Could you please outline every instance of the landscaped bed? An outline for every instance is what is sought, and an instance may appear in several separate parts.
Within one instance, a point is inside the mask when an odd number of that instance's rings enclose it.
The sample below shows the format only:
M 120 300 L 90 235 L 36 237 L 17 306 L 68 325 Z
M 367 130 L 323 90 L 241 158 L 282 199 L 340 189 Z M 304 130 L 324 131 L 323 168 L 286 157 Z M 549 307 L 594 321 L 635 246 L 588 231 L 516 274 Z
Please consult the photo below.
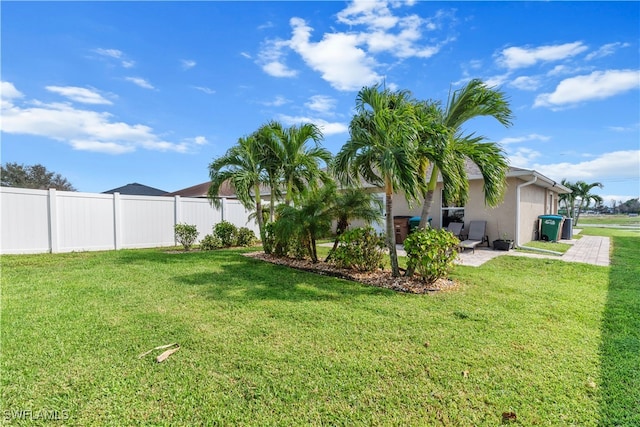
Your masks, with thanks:
M 507 419 L 521 425 L 640 425 L 640 343 L 640 307 L 638 237 L 614 237 L 612 267 L 602 267 L 544 259 L 499 257 L 478 268 L 457 266 L 452 277 L 461 285 L 452 291 L 413 295 L 292 269 L 243 256 L 248 250 L 201 251 L 175 255 L 160 249 L 2 257 L 1 407 L 5 423 L 50 424 L 36 415 L 59 415 L 67 425 L 141 424 L 178 425 L 497 425 Z M 159 364 L 153 356 L 137 357 L 151 348 L 177 342 L 181 349 Z

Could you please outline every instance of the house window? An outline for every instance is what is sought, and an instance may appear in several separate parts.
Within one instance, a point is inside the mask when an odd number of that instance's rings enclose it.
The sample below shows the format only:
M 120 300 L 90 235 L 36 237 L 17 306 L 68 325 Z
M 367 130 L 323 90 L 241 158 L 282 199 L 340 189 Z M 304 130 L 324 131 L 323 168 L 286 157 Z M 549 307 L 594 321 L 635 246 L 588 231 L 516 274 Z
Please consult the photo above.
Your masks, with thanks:
M 445 228 L 452 222 L 459 222 L 464 224 L 464 217 L 465 207 L 456 206 L 452 204 L 447 203 L 444 196 L 444 192 L 442 190 L 441 195 L 442 204 L 441 209 L 441 227 Z

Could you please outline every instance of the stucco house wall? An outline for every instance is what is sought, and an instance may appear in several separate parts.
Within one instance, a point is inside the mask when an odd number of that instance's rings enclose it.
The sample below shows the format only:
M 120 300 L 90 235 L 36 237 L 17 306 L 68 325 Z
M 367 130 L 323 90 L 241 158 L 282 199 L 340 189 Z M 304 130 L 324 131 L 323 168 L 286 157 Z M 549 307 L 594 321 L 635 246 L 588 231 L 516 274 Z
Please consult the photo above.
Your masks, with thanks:
M 516 175 L 507 177 L 507 185 L 503 201 L 498 207 L 490 208 L 484 204 L 483 179 L 476 177 L 469 180 L 469 198 L 464 209 L 464 231 L 468 229 L 471 220 L 483 220 L 487 222 L 486 232 L 490 242 L 500 238 L 515 240 L 522 245 L 538 238 L 538 216 L 545 214 L 557 214 L 559 194 L 569 190 L 534 171 L 515 169 L 511 172 Z M 393 216 L 420 216 L 422 205 L 421 201 L 410 206 L 403 194 L 395 194 L 393 202 Z M 442 184 L 438 183 L 430 213 L 433 228 L 442 228 Z M 520 186 L 519 213 L 518 210 L 518 186 Z M 517 223 L 518 213 L 520 217 L 519 227 Z M 535 182 L 531 182 L 533 177 L 536 177 Z

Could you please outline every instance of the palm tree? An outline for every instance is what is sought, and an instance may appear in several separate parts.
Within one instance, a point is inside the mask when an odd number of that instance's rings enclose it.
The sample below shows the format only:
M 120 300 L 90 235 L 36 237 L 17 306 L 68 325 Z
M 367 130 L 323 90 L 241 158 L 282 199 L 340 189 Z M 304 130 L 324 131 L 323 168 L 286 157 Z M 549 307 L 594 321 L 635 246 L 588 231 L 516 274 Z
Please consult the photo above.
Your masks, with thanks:
M 262 151 L 255 134 L 248 137 L 240 138 L 235 146 L 230 147 L 225 154 L 211 162 L 209 169 L 211 183 L 207 195 L 215 206 L 220 207 L 219 190 L 223 183 L 229 181 L 234 188 L 239 201 L 249 210 L 255 209 L 255 213 L 262 213 L 262 208 L 260 194 L 260 185 L 265 182 L 267 178 L 262 163 Z M 264 225 L 263 216 L 257 214 L 256 218 L 258 223 L 261 239 L 264 239 Z
M 336 231 L 336 237 L 332 248 L 326 257 L 325 262 L 331 258 L 339 243 L 340 237 L 346 230 L 353 219 L 361 219 L 368 223 L 375 221 L 380 221 L 382 205 L 381 201 L 372 194 L 363 191 L 357 188 L 347 188 L 337 193 L 331 203 L 331 212 L 333 219 L 337 220 Z
M 468 182 L 464 164 L 468 159 L 477 165 L 484 179 L 484 187 L 485 203 L 489 206 L 495 206 L 501 202 L 506 184 L 505 178 L 508 170 L 508 163 L 502 150 L 497 144 L 485 141 L 484 137 L 465 133 L 461 127 L 471 119 L 483 116 L 493 117 L 506 127 L 511 126 L 512 112 L 504 93 L 496 89 L 488 87 L 480 80 L 474 78 L 465 87 L 451 93 L 445 111 L 438 107 L 435 113 L 433 104 L 424 104 L 417 110 L 422 124 L 420 135 L 420 154 L 424 163 L 432 167 L 428 179 L 419 228 L 426 228 L 439 173 L 443 180 L 445 199 L 465 203 L 468 197 Z
M 593 194 L 590 192 L 594 187 L 603 188 L 603 184 L 599 182 L 587 183 L 584 181 L 577 181 L 573 184 L 565 179 L 562 179 L 561 184 L 572 190 L 573 193 L 561 195 L 561 201 L 564 201 L 566 207 L 569 215 L 574 221 L 574 226 L 577 225 L 580 214 L 583 210 L 587 210 L 592 200 L 597 203 L 602 203 L 603 199 L 598 195 Z
M 319 180 L 323 182 L 328 182 L 328 175 L 321 168 L 321 163 L 328 164 L 331 159 L 331 153 L 321 146 L 320 142 L 323 136 L 321 130 L 315 125 L 308 122 L 299 126 L 292 126 L 288 128 L 276 128 L 275 134 L 280 143 L 280 147 L 275 151 L 282 169 L 282 178 L 285 188 L 285 204 L 289 205 L 294 200 L 307 188 L 316 188 Z M 314 145 L 309 146 L 310 140 Z
M 393 194 L 402 190 L 410 202 L 416 200 L 423 190 L 423 180 L 418 179 L 421 172 L 417 158 L 417 122 L 415 121 L 414 104 L 408 91 L 391 91 L 387 88 L 381 89 L 378 84 L 360 90 L 356 98 L 356 113 L 350 123 L 350 138 L 341 149 L 333 164 L 334 174 L 343 184 L 352 185 L 362 179 L 370 184 L 384 188 L 386 199 L 385 209 L 386 215 L 386 242 L 389 249 L 393 277 L 399 276 L 399 271 L 392 214 L 392 202 Z
M 284 241 L 290 241 L 294 239 L 299 239 L 313 262 L 318 262 L 316 241 L 321 236 L 329 232 L 333 218 L 331 208 L 332 200 L 335 200 L 335 186 L 328 185 L 320 188 L 309 188 L 301 193 L 298 198 L 298 205 L 294 206 L 283 204 L 278 206 L 278 220 L 276 224 L 278 238 Z
M 272 223 L 275 219 L 275 206 L 282 195 L 281 190 L 281 182 L 283 173 L 282 164 L 282 159 L 284 156 L 279 136 L 283 131 L 283 126 L 278 122 L 272 121 L 261 126 L 254 134 L 260 148 L 261 162 L 267 176 L 267 181 L 270 191 L 269 220 Z

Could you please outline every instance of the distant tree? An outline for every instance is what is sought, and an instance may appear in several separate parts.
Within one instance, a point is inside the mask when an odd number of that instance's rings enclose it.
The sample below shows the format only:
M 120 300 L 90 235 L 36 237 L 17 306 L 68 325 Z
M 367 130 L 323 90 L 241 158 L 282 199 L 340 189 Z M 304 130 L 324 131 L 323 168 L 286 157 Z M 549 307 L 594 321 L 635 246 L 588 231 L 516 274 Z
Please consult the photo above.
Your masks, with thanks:
M 42 164 L 30 165 L 19 164 L 15 163 L 5 163 L 1 168 L 0 174 L 1 178 L 1 186 L 22 188 L 39 189 L 48 189 L 53 188 L 64 191 L 77 191 L 69 181 L 59 174 L 48 170 Z
M 621 213 L 636 213 L 640 214 L 640 200 L 637 198 L 633 199 L 631 199 L 625 202 L 620 204 L 619 207 Z
M 587 183 L 584 181 L 576 181 L 575 183 L 562 179 L 561 184 L 566 187 L 572 190 L 572 193 L 560 195 L 560 202 L 566 206 L 568 214 L 573 220 L 575 226 L 577 225 L 581 212 L 588 209 L 592 201 L 596 203 L 602 203 L 602 198 L 601 197 L 590 192 L 595 187 L 601 188 L 604 186 L 599 182 L 591 183 Z

